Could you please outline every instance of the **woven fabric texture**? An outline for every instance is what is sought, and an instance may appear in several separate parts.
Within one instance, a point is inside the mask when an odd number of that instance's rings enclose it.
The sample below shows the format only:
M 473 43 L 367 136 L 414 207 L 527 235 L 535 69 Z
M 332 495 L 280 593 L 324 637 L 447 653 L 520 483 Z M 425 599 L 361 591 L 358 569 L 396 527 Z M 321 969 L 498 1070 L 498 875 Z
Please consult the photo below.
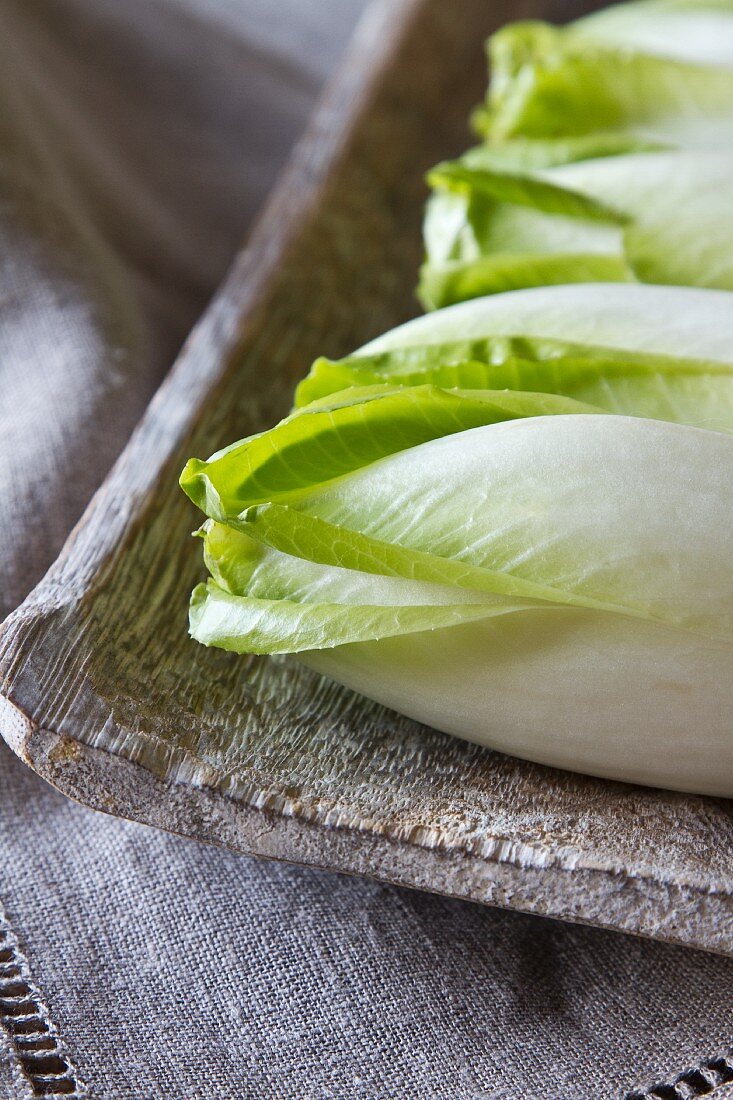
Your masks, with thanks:
M 256 861 L 100 815 L 71 803 L 42 783 L 3 747 L 0 751 L 0 902 L 4 910 L 0 962 L 0 1099 L 58 1095 L 106 1100 L 529 1100 L 592 1100 L 642 1093 L 726 1052 L 732 1041 L 733 961 L 313 871 Z M 11 610 L 43 572 L 120 448 L 250 224 L 363 4 L 354 0 L 5 0 L 0 10 L 0 454 L 4 474 L 0 510 L 0 612 Z

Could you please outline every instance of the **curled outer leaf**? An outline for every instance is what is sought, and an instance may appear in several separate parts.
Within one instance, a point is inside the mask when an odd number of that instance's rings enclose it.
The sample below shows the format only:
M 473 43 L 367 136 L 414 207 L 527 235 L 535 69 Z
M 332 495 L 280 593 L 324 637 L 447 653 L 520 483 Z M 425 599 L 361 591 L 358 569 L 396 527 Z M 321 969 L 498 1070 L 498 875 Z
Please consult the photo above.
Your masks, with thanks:
M 470 297 L 526 286 L 587 281 L 640 281 L 733 289 L 733 153 L 709 149 L 625 153 L 516 172 L 479 164 L 487 159 L 470 153 L 456 162 L 437 166 L 428 176 L 436 191 L 428 207 L 425 225 L 427 258 L 420 277 L 422 302 L 432 309 Z
M 627 4 L 559 29 L 537 21 L 509 24 L 489 40 L 491 80 L 485 106 L 475 115 L 475 126 L 486 137 L 496 141 L 519 136 L 531 139 L 580 136 L 612 131 L 681 144 L 724 144 L 730 139 L 733 96 L 733 15 L 729 4 L 691 3 L 686 6 L 651 1 Z
M 469 302 L 414 321 L 341 362 L 317 360 L 307 378 L 299 385 L 296 402 L 307 402 L 350 387 L 381 384 L 420 386 L 428 383 L 442 387 L 540 392 L 564 396 L 609 412 L 660 419 L 727 432 L 733 431 L 733 313 L 729 294 L 674 288 L 617 286 L 540 288 Z M 693 333 L 694 317 L 700 320 L 699 335 Z M 557 339 L 560 331 L 568 333 L 568 340 Z M 701 358 L 693 358 L 693 346 Z
M 445 390 L 431 385 L 408 387 L 373 386 L 353 389 L 324 398 L 295 412 L 270 431 L 236 443 L 209 462 L 190 459 L 181 476 L 181 487 L 202 510 L 216 518 L 234 515 L 260 502 L 293 500 L 317 484 L 338 478 L 389 454 L 468 428 L 520 417 L 564 413 L 587 413 L 601 410 L 556 394 L 482 390 Z

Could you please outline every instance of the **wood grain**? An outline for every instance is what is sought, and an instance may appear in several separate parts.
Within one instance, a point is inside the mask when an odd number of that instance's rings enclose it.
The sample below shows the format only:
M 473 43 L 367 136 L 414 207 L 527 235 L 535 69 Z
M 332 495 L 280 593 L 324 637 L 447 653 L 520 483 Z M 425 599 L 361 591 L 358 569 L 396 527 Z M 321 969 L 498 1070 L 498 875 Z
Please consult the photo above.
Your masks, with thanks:
M 187 536 L 198 520 L 175 483 L 187 456 L 205 453 L 271 423 L 289 407 L 293 385 L 317 354 L 340 355 L 417 311 L 413 290 L 420 253 L 419 225 L 425 167 L 467 144 L 464 118 L 484 85 L 482 38 L 509 17 L 544 14 L 536 6 L 471 0 L 382 0 L 371 9 L 258 228 L 49 575 L 5 624 L 0 639 L 0 721 L 5 738 L 30 765 L 65 793 L 96 808 L 251 853 L 362 874 L 502 906 L 608 927 L 733 954 L 733 820 L 730 802 L 636 788 L 547 769 L 462 743 L 400 717 L 284 659 L 241 659 L 191 643 L 185 629 L 188 592 L 202 576 L 199 547 Z

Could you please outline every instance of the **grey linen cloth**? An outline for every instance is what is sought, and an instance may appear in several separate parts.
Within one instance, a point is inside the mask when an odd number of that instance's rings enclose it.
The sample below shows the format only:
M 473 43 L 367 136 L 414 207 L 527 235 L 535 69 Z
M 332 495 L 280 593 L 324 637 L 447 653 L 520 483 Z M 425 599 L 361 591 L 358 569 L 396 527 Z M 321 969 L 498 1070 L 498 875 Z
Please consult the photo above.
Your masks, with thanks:
M 733 1071 L 724 1057 L 733 1040 L 733 961 L 313 871 L 259 862 L 94 813 L 63 799 L 1 747 L 0 752 L 0 1021 L 0 1097 L 87 1096 L 105 1100 L 380 1100 L 619 1099 L 664 1083 L 656 1097 L 726 1096 Z M 0 607 L 7 613 L 42 574 L 123 443 L 252 220 L 363 4 L 353 0 L 3 0 L 0 10 L 0 457 Z

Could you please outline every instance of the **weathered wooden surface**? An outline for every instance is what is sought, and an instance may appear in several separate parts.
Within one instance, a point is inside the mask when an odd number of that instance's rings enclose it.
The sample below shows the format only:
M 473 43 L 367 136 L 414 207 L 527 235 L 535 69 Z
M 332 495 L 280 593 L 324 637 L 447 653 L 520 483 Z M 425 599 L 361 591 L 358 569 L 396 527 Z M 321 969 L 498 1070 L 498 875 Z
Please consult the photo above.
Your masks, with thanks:
M 73 797 L 97 808 L 253 853 L 353 872 L 541 914 L 587 922 L 733 954 L 733 816 L 728 802 L 634 788 L 546 769 L 476 748 L 419 726 L 320 678 L 292 661 L 236 658 L 189 642 L 185 629 L 187 594 L 202 574 L 199 547 L 187 535 L 198 520 L 176 485 L 178 469 L 189 454 L 203 454 L 270 423 L 287 410 L 293 385 L 317 353 L 339 355 L 413 313 L 424 168 L 466 144 L 465 115 L 484 85 L 481 40 L 493 27 L 518 14 L 540 14 L 538 7 L 473 0 L 387 0 L 373 8 L 267 213 L 119 461 L 50 573 L 4 627 L 0 641 L 0 722 L 6 739 L 40 774 Z

